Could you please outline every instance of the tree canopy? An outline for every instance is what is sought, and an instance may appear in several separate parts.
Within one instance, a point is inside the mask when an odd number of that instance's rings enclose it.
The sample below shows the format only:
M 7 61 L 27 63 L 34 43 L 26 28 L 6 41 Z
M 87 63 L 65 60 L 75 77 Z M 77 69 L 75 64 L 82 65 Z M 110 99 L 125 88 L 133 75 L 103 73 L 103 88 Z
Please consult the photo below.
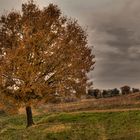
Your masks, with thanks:
M 1 16 L 0 21 L 0 81 L 1 95 L 3 95 L 7 98 L 10 98 L 21 104 L 28 105 L 32 104 L 33 102 L 41 99 L 48 100 L 54 97 L 56 93 L 62 96 L 68 96 L 74 94 L 77 96 L 81 95 L 85 90 L 88 83 L 87 73 L 94 68 L 94 55 L 90 52 L 92 51 L 87 42 L 87 34 L 77 22 L 76 20 L 70 19 L 62 15 L 60 10 L 57 5 L 51 4 L 49 6 L 42 9 L 37 6 L 33 1 L 30 1 L 22 4 L 22 8 L 21 12 L 12 11 L 7 14 Z

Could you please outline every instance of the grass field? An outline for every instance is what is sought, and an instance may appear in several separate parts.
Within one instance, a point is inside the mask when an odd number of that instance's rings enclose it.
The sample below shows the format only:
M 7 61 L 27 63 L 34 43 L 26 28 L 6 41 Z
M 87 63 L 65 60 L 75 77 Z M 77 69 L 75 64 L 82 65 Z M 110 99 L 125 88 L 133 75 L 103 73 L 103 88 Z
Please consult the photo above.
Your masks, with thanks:
M 24 115 L 10 116 L 1 116 L 0 119 L 0 140 L 140 140 L 140 111 L 126 111 L 122 112 L 104 112 L 96 113 L 91 112 L 59 113 L 50 113 L 34 116 L 34 120 L 36 124 L 32 127 L 28 128 L 26 128 L 26 118 Z
M 76 102 L 69 103 L 51 104 L 44 105 L 42 104 L 33 109 L 33 112 L 35 124 L 34 127 L 26 128 L 26 122 L 25 109 L 23 108 L 19 111 L 20 115 L 9 116 L 7 115 L 0 116 L 0 140 L 140 140 L 140 93 L 135 93 L 137 94 L 133 94 L 108 98 L 94 99 L 84 99 L 80 101 Z

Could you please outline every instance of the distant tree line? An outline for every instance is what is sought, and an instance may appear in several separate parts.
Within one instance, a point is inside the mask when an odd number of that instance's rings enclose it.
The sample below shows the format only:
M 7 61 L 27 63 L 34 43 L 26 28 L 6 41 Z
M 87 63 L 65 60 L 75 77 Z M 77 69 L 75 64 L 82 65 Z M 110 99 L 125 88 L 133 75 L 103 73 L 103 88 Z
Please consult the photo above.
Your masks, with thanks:
M 129 94 L 134 93 L 140 92 L 140 89 L 136 88 L 132 88 L 129 86 L 126 85 L 124 86 L 119 89 L 116 88 L 112 89 L 106 89 L 102 90 L 98 89 L 89 89 L 87 93 L 87 98 L 93 97 L 97 99 L 98 98 L 104 98 L 117 96 Z

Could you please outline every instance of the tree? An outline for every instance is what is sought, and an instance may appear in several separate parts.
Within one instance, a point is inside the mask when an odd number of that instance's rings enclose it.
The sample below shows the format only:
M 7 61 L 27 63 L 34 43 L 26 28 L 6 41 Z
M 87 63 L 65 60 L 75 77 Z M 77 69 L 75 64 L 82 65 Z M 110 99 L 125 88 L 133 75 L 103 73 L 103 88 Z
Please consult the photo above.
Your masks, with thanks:
M 132 88 L 132 93 L 135 93 L 140 92 L 140 89 L 136 88 Z
M 89 89 L 88 92 L 88 96 L 94 96 L 96 99 L 101 96 L 101 92 L 100 89 Z
M 120 94 L 120 91 L 116 88 L 115 88 L 111 90 L 111 96 L 116 96 Z
M 109 90 L 103 90 L 102 93 L 102 97 L 104 98 L 109 96 L 108 91 Z
M 123 95 L 128 94 L 130 93 L 130 89 L 132 89 L 128 86 L 126 85 L 122 87 L 121 86 L 121 91 Z
M 17 12 L 13 11 L 6 15 L 2 15 L 0 21 L 0 87 L 2 92 L 1 96 L 4 96 L 7 100 L 11 99 L 17 104 L 26 106 L 27 122 L 27 127 L 34 124 L 32 117 L 32 113 L 31 106 L 41 100 L 48 101 L 55 97 L 56 93 L 60 96 L 70 96 L 71 94 L 75 94 L 75 96 L 79 96 L 85 93 L 86 87 L 88 84 L 88 80 L 87 73 L 94 68 L 94 55 L 92 55 L 91 50 L 87 43 L 87 35 L 86 33 L 77 22 L 76 20 L 65 18 L 67 17 L 62 16 L 60 9 L 55 5 L 51 4 L 47 7 L 40 9 L 32 0 L 22 4 L 22 12 Z M 8 92 L 3 92 L 5 90 Z

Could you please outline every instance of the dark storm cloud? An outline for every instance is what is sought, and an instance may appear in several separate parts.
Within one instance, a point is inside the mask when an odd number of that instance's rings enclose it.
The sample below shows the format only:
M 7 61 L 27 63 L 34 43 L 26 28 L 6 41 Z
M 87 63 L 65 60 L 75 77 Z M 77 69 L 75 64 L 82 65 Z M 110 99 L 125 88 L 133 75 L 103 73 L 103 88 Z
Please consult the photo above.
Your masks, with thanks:
M 115 40 L 108 40 L 110 41 L 106 40 L 108 41 L 104 42 L 110 46 L 119 48 L 117 47 L 121 47 L 118 49 L 126 50 L 124 49 L 128 50 L 129 48 L 130 47 L 134 45 L 140 45 L 140 41 L 135 39 L 134 36 L 134 31 L 130 31 L 130 30 L 125 28 L 117 27 L 118 28 L 106 29 L 106 31 L 107 33 L 115 37 Z
M 132 1 L 128 0 L 124 0 L 123 2 L 118 1 L 118 4 L 116 9 L 115 7 L 115 11 L 110 11 L 110 10 L 102 12 L 96 12 L 95 16 L 93 22 L 95 22 L 91 25 L 93 30 L 93 34 L 92 35 L 94 39 L 93 39 L 96 46 L 96 51 L 97 61 L 95 71 L 92 76 L 93 76 L 93 80 L 95 76 L 96 77 L 95 82 L 95 86 L 104 87 L 118 87 L 124 84 L 128 84 L 132 86 L 140 86 L 139 81 L 140 83 L 140 64 L 139 66 L 140 55 L 140 9 L 139 11 L 140 6 L 140 2 L 137 0 Z M 116 5 L 112 5 L 113 8 Z

